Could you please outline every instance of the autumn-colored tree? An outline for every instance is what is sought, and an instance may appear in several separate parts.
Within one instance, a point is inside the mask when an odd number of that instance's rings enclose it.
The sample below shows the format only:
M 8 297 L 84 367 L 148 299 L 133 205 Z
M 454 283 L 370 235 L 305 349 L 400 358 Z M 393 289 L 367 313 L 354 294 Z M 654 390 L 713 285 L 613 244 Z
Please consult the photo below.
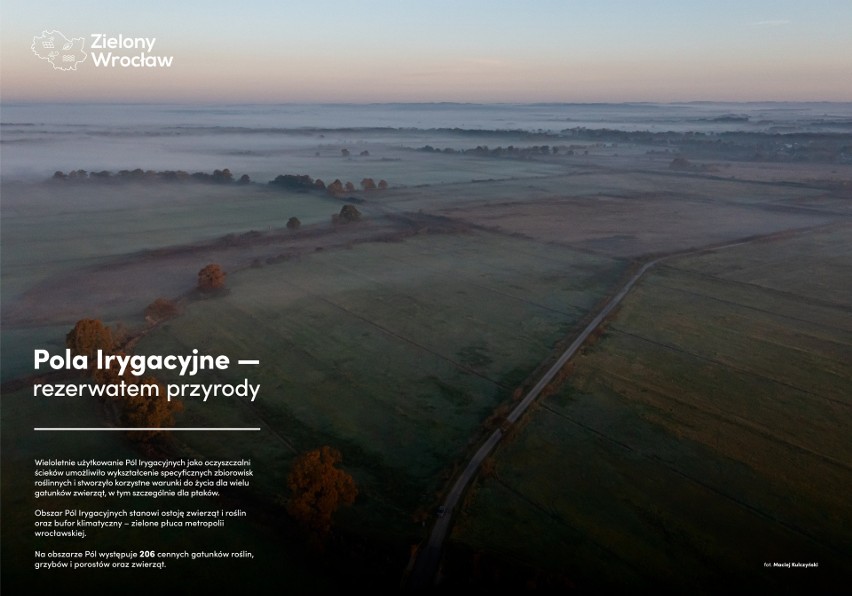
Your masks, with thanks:
M 160 297 L 147 306 L 144 313 L 147 320 L 156 322 L 172 318 L 178 314 L 178 307 L 173 301 Z
M 198 274 L 198 288 L 203 291 L 207 292 L 216 290 L 224 287 L 226 275 L 218 264 L 209 264 L 200 270 Z
M 183 410 L 183 403 L 175 400 L 167 400 L 166 395 L 166 390 L 160 382 L 153 377 L 147 377 L 137 382 L 140 387 L 140 395 L 122 398 L 120 402 L 120 421 L 126 427 L 149 428 L 164 428 L 174 425 L 174 414 Z M 128 434 L 132 439 L 141 442 L 147 441 L 158 435 L 160 431 L 153 430 L 149 431 L 135 431 Z M 144 395 L 142 390 L 149 387 L 150 395 Z
M 323 534 L 330 530 L 333 516 L 341 505 L 352 505 L 358 493 L 355 482 L 351 475 L 335 466 L 342 461 L 341 452 L 327 445 L 300 455 L 294 462 L 287 480 L 290 496 L 287 506 L 287 511 L 291 516 L 310 530 Z
M 343 184 L 339 179 L 335 179 L 333 182 L 328 185 L 326 189 L 330 194 L 335 195 L 344 193 L 344 188 Z
M 378 189 L 381 190 L 385 190 L 388 188 L 388 184 L 386 180 L 383 179 L 378 182 Z
M 291 230 L 298 230 L 301 225 L 301 224 L 300 220 L 296 217 L 290 217 L 287 222 L 286 227 Z
M 70 349 L 74 355 L 85 355 L 90 363 L 94 360 L 97 350 L 102 350 L 108 354 L 114 348 L 114 341 L 110 329 L 97 319 L 82 319 L 77 322 L 74 327 L 66 336 L 66 347 Z
M 376 190 L 376 184 L 372 178 L 364 178 L 361 182 L 361 186 L 364 191 L 369 191 Z
M 348 204 L 342 207 L 339 216 L 339 221 L 345 223 L 359 221 L 361 218 L 361 213 L 354 205 Z
M 344 186 L 346 192 L 353 192 L 355 191 L 355 187 L 353 183 L 351 181 L 347 181 Z
M 122 376 L 120 370 L 120 364 L 113 359 L 107 368 L 93 368 L 89 370 L 92 378 L 96 383 L 105 384 L 117 384 L 123 381 L 129 384 L 134 384 L 138 382 L 138 378 L 133 375 L 130 371 L 126 370 Z M 127 355 L 122 351 L 117 351 L 111 354 L 122 357 Z

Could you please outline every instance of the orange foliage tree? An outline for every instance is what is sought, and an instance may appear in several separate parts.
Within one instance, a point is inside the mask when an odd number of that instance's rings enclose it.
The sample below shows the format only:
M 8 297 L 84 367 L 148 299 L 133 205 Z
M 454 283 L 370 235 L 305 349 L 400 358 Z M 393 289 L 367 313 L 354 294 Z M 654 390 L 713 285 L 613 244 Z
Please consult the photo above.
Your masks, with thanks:
M 147 306 L 144 312 L 146 319 L 156 322 L 172 318 L 178 314 L 178 307 L 174 302 L 166 298 L 160 297 Z
M 82 319 L 77 322 L 74 327 L 66 336 L 66 345 L 74 355 L 85 355 L 91 364 L 95 357 L 96 351 L 100 349 L 109 354 L 115 345 L 110 329 L 97 319 Z
M 90 363 L 89 374 L 96 383 L 138 385 L 140 396 L 125 396 L 115 400 L 115 404 L 121 424 L 128 427 L 161 428 L 174 425 L 174 414 L 183 410 L 183 402 L 166 400 L 166 389 L 153 376 L 141 379 L 127 370 L 121 375 L 119 364 L 113 360 L 107 368 L 101 369 L 94 365 L 95 351 L 101 349 L 106 354 L 125 356 L 123 352 L 115 350 L 115 342 L 111 331 L 98 319 L 82 319 L 76 323 L 74 328 L 66 335 L 66 345 L 74 354 L 86 355 Z M 147 441 L 158 435 L 160 431 L 142 431 L 128 434 L 133 439 L 139 441 Z M 141 386 L 148 386 L 150 395 L 146 395 Z
M 200 270 L 198 274 L 198 288 L 203 291 L 212 291 L 224 287 L 225 283 L 225 273 L 218 264 L 209 264 Z
M 122 425 L 127 427 L 146 428 L 162 428 L 174 425 L 174 414 L 183 410 L 182 402 L 174 400 L 170 401 L 166 399 L 166 390 L 160 382 L 153 377 L 147 377 L 138 381 L 141 390 L 145 386 L 152 388 L 151 395 L 146 395 L 140 390 L 140 395 L 122 398 L 120 409 L 120 418 Z M 139 441 L 147 441 L 158 435 L 159 431 L 154 430 L 150 431 L 134 431 L 128 435 L 133 439 Z
M 333 515 L 341 505 L 352 505 L 358 493 L 354 479 L 346 472 L 335 466 L 342 461 L 341 452 L 327 445 L 303 454 L 294 461 L 287 482 L 291 495 L 287 505 L 288 514 L 309 529 L 325 534 L 330 530 Z
M 340 194 L 344 192 L 344 184 L 338 179 L 336 179 L 326 187 L 327 192 L 333 195 Z
M 120 367 L 119 363 L 113 360 L 108 367 L 102 369 L 95 367 L 89 369 L 93 380 L 97 383 L 106 384 L 118 384 L 123 381 L 129 384 L 134 384 L 138 381 L 130 371 L 125 370 L 124 375 L 120 374 Z M 123 357 L 127 355 L 122 351 L 117 351 L 112 354 Z

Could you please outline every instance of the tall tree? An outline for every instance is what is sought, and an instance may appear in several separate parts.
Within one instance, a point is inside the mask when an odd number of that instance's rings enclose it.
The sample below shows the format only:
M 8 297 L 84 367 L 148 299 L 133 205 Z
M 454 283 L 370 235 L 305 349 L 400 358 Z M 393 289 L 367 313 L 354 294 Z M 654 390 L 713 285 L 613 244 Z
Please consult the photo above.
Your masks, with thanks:
M 330 530 L 334 513 L 343 505 L 352 505 L 358 493 L 354 478 L 336 465 L 342 461 L 341 452 L 327 445 L 300 455 L 294 462 L 287 480 L 290 496 L 286 509 L 292 517 L 309 529 L 324 534 Z
M 66 336 L 66 345 L 74 355 L 85 355 L 91 364 L 98 349 L 102 350 L 106 353 L 110 353 L 115 345 L 110 329 L 97 319 L 82 319 L 77 322 L 74 327 Z
M 166 399 L 166 389 L 155 377 L 147 377 L 138 381 L 138 385 L 151 387 L 154 394 L 149 396 L 140 394 L 136 396 L 122 398 L 120 402 L 120 419 L 123 425 L 128 427 L 149 428 L 161 428 L 174 426 L 174 414 L 183 410 L 183 403 L 179 401 Z M 142 442 L 150 440 L 158 435 L 161 431 L 153 430 L 149 431 L 135 431 L 128 434 L 131 439 Z

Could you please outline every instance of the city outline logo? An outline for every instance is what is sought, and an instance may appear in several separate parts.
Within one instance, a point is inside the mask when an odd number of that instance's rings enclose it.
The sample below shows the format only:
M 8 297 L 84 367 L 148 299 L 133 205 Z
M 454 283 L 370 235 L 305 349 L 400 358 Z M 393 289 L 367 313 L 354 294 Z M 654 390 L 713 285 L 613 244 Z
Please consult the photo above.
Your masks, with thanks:
M 136 37 L 120 33 L 116 34 L 96 33 L 88 34 L 92 38 L 89 47 L 89 52 L 84 51 L 85 45 L 85 37 L 68 38 L 58 30 L 45 30 L 40 35 L 33 37 L 31 49 L 38 58 L 50 62 L 54 69 L 63 71 L 78 70 L 77 66 L 86 61 L 91 53 L 90 63 L 96 68 L 130 68 L 134 69 L 169 68 L 173 65 L 174 56 L 166 56 L 152 53 L 158 41 L 158 37 Z
M 31 49 L 38 58 L 49 61 L 54 69 L 66 71 L 71 70 L 77 70 L 77 65 L 86 60 L 87 54 L 84 50 L 84 37 L 78 37 L 69 39 L 57 30 L 48 31 L 44 30 L 41 36 L 34 36 Z

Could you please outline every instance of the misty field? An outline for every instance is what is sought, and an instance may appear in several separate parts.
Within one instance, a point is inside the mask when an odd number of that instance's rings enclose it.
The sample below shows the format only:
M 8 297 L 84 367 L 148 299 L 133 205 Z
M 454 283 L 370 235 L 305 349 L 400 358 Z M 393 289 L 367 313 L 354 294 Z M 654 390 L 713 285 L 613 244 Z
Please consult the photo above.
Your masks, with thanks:
M 236 500 L 250 510 L 249 523 L 229 529 L 223 543 L 255 545 L 265 553 L 262 565 L 288 576 L 293 588 L 343 580 L 397 587 L 412 551 L 423 540 L 459 469 L 494 428 L 505 428 L 509 439 L 486 463 L 458 518 L 442 567 L 447 583 L 507 585 L 505 579 L 593 591 L 607 585 L 727 588 L 730 581 L 783 590 L 789 577 L 763 572 L 766 561 L 817 560 L 829 574 L 850 549 L 849 387 L 852 352 L 849 226 L 852 173 L 845 128 L 824 130 L 820 106 L 801 108 L 812 120 L 768 105 L 749 133 L 728 130 L 726 107 L 681 107 L 697 118 L 658 120 L 654 131 L 641 132 L 658 108 L 627 106 L 624 122 L 612 108 L 516 106 L 185 108 L 178 117 L 154 106 L 138 126 L 127 124 L 123 110 L 70 114 L 72 133 L 58 112 L 4 123 L 2 289 L 4 506 L 23 512 L 3 519 L 26 547 L 11 560 L 29 565 L 32 457 L 51 454 L 128 456 L 140 452 L 120 432 L 72 435 L 33 433 L 31 427 L 117 425 L 115 410 L 93 401 L 32 397 L 33 348 L 64 351 L 66 334 L 80 318 L 97 318 L 130 338 L 134 354 L 213 354 L 261 361 L 187 379 L 156 373 L 163 383 L 259 383 L 258 400 L 187 398 L 178 426 L 261 427 L 261 432 L 175 433 L 163 441 L 163 455 L 252 458 L 256 472 L 251 489 Z M 336 513 L 333 537 L 340 559 L 306 550 L 285 511 L 286 477 L 295 456 L 324 444 L 337 448 L 360 489 L 356 503 Z M 665 255 L 578 357 L 570 380 L 559 392 L 535 405 L 517 429 L 504 424 L 510 407 L 641 264 Z M 281 173 L 352 182 L 356 190 L 335 193 L 266 184 Z M 226 271 L 225 289 L 208 295 L 197 289 L 199 269 L 212 262 Z M 48 180 L 56 168 L 117 171 L 139 167 L 140 176 L 64 175 Z M 178 316 L 159 322 L 145 310 L 158 297 L 171 301 Z M 197 178 L 165 179 L 158 170 L 204 170 Z M 212 182 L 203 172 L 230 167 L 235 180 Z M 365 177 L 389 181 L 387 190 L 359 190 Z M 358 222 L 342 223 L 339 214 L 346 204 L 362 213 Z M 809 133 L 776 133 L 790 119 Z M 524 114 L 524 130 L 508 130 Z M 684 253 L 743 242 L 722 250 Z M 175 536 L 175 546 L 199 541 Z
M 335 445 L 343 451 L 346 467 L 355 473 L 363 494 L 354 510 L 376 508 L 366 519 L 406 527 L 417 509 L 430 509 L 452 463 L 460 461 L 484 420 L 548 357 L 557 342 L 615 285 L 625 265 L 618 261 L 520 239 L 475 232 L 450 235 L 423 235 L 396 242 L 366 243 L 349 250 L 315 252 L 295 260 L 245 270 L 229 278 L 228 296 L 191 303 L 182 316 L 162 326 L 140 342 L 137 353 L 185 353 L 197 347 L 201 352 L 261 360 L 258 369 L 231 369 L 226 377 L 238 381 L 242 375 L 263 386 L 260 398 L 249 408 L 188 400 L 183 420 L 200 425 L 262 424 L 267 439 L 259 443 L 254 436 L 237 437 L 225 447 L 251 453 L 269 473 L 258 481 L 268 491 L 280 490 L 292 455 L 323 444 Z M 220 439 L 185 438 L 190 447 L 211 456 L 223 448 Z
M 558 394 L 541 402 L 516 436 L 493 456 L 493 471 L 471 494 L 453 536 L 458 553 L 476 551 L 551 569 L 581 584 L 598 585 L 604 575 L 615 585 L 701 585 L 712 591 L 739 581 L 783 590 L 805 585 L 826 585 L 843 575 L 852 519 L 848 495 L 852 485 L 849 397 L 852 332 L 848 279 L 852 270 L 848 225 L 669 261 L 647 275 L 608 324 L 603 338 L 577 358 L 574 374 Z M 774 561 L 820 562 L 820 573 L 784 575 L 762 565 Z

